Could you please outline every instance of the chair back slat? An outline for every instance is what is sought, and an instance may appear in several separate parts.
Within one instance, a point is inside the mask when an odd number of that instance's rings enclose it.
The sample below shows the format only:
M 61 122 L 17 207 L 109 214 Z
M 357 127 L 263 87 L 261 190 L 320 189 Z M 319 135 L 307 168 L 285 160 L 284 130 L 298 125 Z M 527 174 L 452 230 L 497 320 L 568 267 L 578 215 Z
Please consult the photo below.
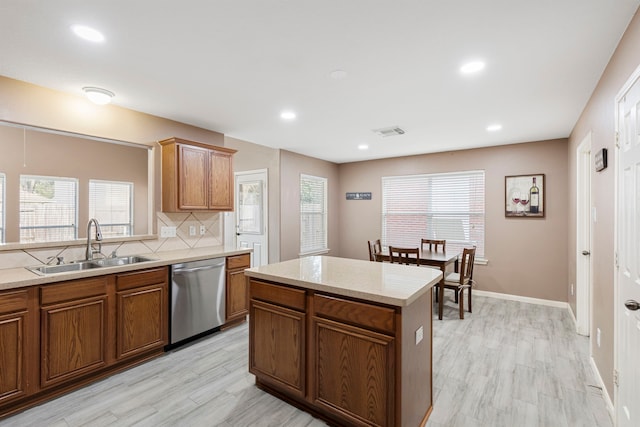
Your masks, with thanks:
M 389 258 L 391 263 L 396 263 L 410 265 L 420 265 L 419 248 L 404 248 L 389 246 Z
M 468 283 L 472 280 L 476 248 L 475 246 L 471 248 L 464 248 L 460 265 L 460 284 Z
M 441 248 L 441 249 L 444 253 L 446 246 L 446 240 L 423 239 L 421 239 L 421 240 L 421 248 L 425 250 L 425 245 L 428 245 L 428 250 L 433 250 L 437 251 Z

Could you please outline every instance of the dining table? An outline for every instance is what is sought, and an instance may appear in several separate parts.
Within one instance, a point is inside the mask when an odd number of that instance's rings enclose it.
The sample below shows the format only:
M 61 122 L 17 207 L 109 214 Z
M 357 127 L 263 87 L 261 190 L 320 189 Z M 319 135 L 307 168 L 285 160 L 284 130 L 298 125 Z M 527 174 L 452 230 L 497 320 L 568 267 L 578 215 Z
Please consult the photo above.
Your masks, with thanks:
M 437 267 L 442 271 L 443 275 L 438 285 L 438 316 L 439 320 L 443 320 L 444 294 L 444 285 L 447 266 L 453 263 L 456 272 L 458 268 L 459 251 L 452 250 L 442 251 L 423 249 L 419 250 L 420 265 L 435 267 Z M 389 262 L 390 260 L 389 254 L 387 249 L 383 249 L 383 251 L 375 254 L 376 261 Z

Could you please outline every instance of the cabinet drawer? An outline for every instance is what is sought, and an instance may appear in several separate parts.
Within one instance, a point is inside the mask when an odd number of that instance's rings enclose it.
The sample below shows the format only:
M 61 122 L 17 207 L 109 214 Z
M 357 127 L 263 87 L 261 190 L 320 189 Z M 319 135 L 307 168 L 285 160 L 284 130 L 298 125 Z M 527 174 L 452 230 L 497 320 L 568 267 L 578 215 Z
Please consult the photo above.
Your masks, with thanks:
M 28 291 L 26 290 L 13 292 L 0 293 L 0 314 L 10 313 L 20 311 L 26 310 L 28 303 Z
M 244 254 L 242 255 L 231 256 L 227 257 L 227 269 L 246 268 L 250 267 L 250 254 Z
M 346 300 L 335 297 L 315 294 L 313 302 L 314 312 L 316 316 L 342 321 L 346 323 L 395 335 L 395 309 L 368 304 Z
M 168 268 L 166 267 L 159 268 L 142 271 L 136 271 L 129 273 L 117 274 L 116 279 L 116 287 L 118 291 L 149 285 L 151 285 L 168 282 Z
M 108 280 L 106 276 L 87 279 L 81 279 L 56 285 L 47 285 L 40 288 L 41 292 L 40 296 L 42 305 L 52 304 L 71 300 L 84 298 L 107 294 L 107 284 Z
M 250 298 L 274 303 L 283 306 L 299 310 L 304 311 L 306 306 L 305 301 L 306 292 L 303 290 L 295 289 L 277 285 L 270 284 L 252 279 L 250 283 Z

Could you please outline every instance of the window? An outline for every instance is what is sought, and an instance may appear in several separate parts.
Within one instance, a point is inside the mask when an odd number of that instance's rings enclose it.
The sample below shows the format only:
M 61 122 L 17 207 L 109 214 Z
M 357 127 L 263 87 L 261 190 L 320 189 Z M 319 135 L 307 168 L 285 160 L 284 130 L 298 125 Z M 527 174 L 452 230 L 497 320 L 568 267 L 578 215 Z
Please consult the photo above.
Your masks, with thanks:
M 133 228 L 133 183 L 124 182 L 89 180 L 89 217 L 97 219 L 100 225 L 103 237 L 112 237 L 131 236 Z
M 67 240 L 77 239 L 77 209 L 78 199 L 77 195 L 78 179 L 68 178 L 20 175 L 20 243 L 45 242 Z
M 453 173 L 403 176 L 382 178 L 382 244 L 386 246 L 416 247 L 420 245 L 420 238 L 446 239 L 448 248 L 461 251 L 464 246 L 476 245 L 478 258 L 484 258 L 484 225 L 485 221 L 484 178 L 484 171 L 466 171 Z
M 300 254 L 307 254 L 324 251 L 328 250 L 327 239 L 327 179 L 308 175 L 301 175 L 300 182 Z
M 5 175 L 6 174 L 0 173 L 0 243 L 5 243 L 5 204 L 4 199 L 5 201 L 5 184 L 6 180 Z

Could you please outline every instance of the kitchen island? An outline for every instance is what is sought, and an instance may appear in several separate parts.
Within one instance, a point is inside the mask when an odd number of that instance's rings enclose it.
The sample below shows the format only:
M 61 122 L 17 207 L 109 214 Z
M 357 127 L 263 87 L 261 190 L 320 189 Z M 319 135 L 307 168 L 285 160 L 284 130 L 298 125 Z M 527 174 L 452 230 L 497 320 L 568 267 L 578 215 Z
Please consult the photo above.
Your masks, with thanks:
M 249 371 L 256 376 L 257 386 L 335 425 L 417 426 L 425 424 L 432 410 L 432 288 L 440 280 L 442 273 L 437 269 L 322 256 L 313 256 L 244 270 L 250 281 Z

